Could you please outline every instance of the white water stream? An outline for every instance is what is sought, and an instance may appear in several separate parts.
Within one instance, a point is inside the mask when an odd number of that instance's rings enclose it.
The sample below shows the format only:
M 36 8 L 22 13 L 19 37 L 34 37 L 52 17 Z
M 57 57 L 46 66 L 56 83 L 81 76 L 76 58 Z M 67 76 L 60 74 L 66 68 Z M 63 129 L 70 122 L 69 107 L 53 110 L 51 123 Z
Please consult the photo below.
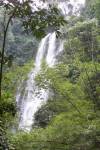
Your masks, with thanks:
M 28 78 L 23 94 L 21 94 L 20 88 L 16 96 L 16 101 L 18 105 L 19 109 L 19 119 L 20 117 L 19 125 L 19 129 L 26 131 L 30 131 L 34 122 L 34 116 L 37 111 L 41 106 L 44 102 L 45 104 L 48 99 L 49 90 L 39 89 L 36 84 L 35 78 L 37 74 L 38 74 L 41 69 L 41 64 L 43 59 L 45 60 L 49 67 L 53 67 L 54 66 L 56 62 L 56 58 L 63 49 L 63 43 L 61 40 L 59 43 L 59 47 L 57 47 L 57 41 L 55 31 L 54 33 L 50 33 L 42 39 L 40 45 L 38 49 L 37 56 L 36 54 L 35 66 L 30 73 L 29 72 Z M 61 4 L 61 1 L 59 0 L 59 6 L 58 4 L 59 9 L 61 9 L 64 15 L 65 14 L 66 16 L 66 11 L 68 14 L 67 5 L 66 7 L 64 0 Z M 82 0 L 70 0 L 71 4 L 73 5 L 74 9 L 78 6 L 78 2 L 76 5 L 76 1 L 80 2 L 82 2 L 81 3 L 86 0 L 80 1 Z M 37 0 L 37 4 L 39 3 Z
M 35 69 L 34 67 L 30 73 L 29 73 L 27 82 L 23 97 L 20 96 L 19 92 L 16 97 L 17 103 L 19 103 L 21 97 L 21 99 L 22 103 L 20 105 L 20 116 L 19 129 L 30 131 L 33 123 L 34 123 L 34 115 L 39 108 L 40 108 L 43 103 L 47 101 L 48 97 L 48 90 L 41 89 L 41 91 L 36 85 L 35 78 L 36 76 L 39 72 L 41 68 L 42 59 L 46 59 L 45 60 L 49 67 L 51 67 L 55 64 L 56 60 L 56 56 L 59 55 L 57 54 L 63 50 L 62 42 L 61 42 L 59 47 L 57 50 L 56 45 L 56 36 L 55 31 L 54 33 L 50 33 L 45 37 L 42 40 L 39 47 L 36 57 L 35 64 Z

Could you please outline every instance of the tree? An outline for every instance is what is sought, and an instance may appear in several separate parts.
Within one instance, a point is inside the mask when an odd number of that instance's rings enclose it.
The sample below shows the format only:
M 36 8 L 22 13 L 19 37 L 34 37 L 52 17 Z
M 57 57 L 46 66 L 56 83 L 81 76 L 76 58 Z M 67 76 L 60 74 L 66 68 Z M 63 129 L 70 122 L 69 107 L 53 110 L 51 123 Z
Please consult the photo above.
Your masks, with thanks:
M 100 23 L 100 0 L 88 0 L 90 1 L 86 0 L 86 6 L 85 11 L 86 9 L 85 14 L 86 16 L 91 19 L 92 18 L 97 18 L 98 20 L 99 25 Z
M 2 0 L 0 3 L 0 7 L 3 7 L 4 9 L 4 13 L 3 30 L 4 33 L 3 37 L 3 41 L 2 50 L 0 56 L 1 54 L 0 63 L 1 63 L 0 70 L 0 99 L 1 101 L 2 81 L 3 70 L 4 58 L 5 48 L 7 32 L 10 24 L 15 17 L 21 18 L 22 24 L 27 32 L 32 32 L 37 38 L 41 38 L 41 37 L 45 36 L 46 32 L 44 32 L 48 30 L 48 27 L 51 27 L 52 29 L 57 31 L 58 34 L 59 32 L 59 27 L 65 23 L 65 21 L 61 14 L 60 13 L 57 8 L 53 7 L 50 4 L 48 10 L 47 9 L 43 9 L 37 8 L 37 10 L 35 11 L 33 11 L 31 5 L 36 5 L 30 0 L 22 1 L 22 3 L 17 0 L 16 1 L 12 0 L 8 0 L 8 3 L 6 3 Z
M 62 26 L 65 22 L 62 16 L 58 10 L 57 8 L 53 7 L 50 6 L 48 9 L 40 9 L 39 7 L 37 11 L 33 11 L 31 5 L 32 1 L 30 0 L 23 1 L 21 4 L 18 0 L 8 0 L 7 4 L 6 2 L 5 4 L 3 0 L 1 0 L 0 3 L 0 8 L 3 8 L 4 10 L 4 17 L 2 25 L 3 29 L 3 42 L 0 54 L 0 102 L 2 99 L 2 83 L 3 71 L 3 67 L 5 63 L 5 62 L 8 58 L 5 57 L 5 53 L 6 39 L 9 27 L 9 25 L 13 23 L 13 19 L 17 17 L 18 18 L 22 21 L 22 25 L 23 25 L 26 32 L 31 32 L 38 38 L 42 38 L 46 33 L 48 29 L 48 27 L 51 27 L 52 29 L 57 31 L 57 33 L 59 33 L 58 30 L 61 24 Z M 4 143 L 0 137 L 0 145 L 2 149 L 6 149 L 8 150 L 9 148 L 7 139 L 5 138 L 4 129 L 2 134 L 0 131 L 0 135 L 3 139 Z M 1 122 L 0 124 L 0 129 L 4 128 L 2 127 L 1 126 Z M 34 3 L 33 5 L 35 5 Z

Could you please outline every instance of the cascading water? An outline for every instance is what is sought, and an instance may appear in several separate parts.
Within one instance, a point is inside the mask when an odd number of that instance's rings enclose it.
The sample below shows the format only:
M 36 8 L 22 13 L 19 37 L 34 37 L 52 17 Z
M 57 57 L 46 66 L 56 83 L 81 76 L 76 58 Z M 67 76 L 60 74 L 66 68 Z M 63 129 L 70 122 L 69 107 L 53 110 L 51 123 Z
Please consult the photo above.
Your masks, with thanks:
M 30 131 L 33 123 L 34 121 L 34 115 L 39 108 L 40 108 L 43 103 L 47 101 L 48 97 L 48 90 L 40 89 L 36 86 L 35 78 L 36 76 L 39 72 L 41 68 L 41 65 L 42 59 L 46 59 L 45 60 L 49 67 L 51 67 L 55 64 L 56 60 L 56 56 L 63 49 L 62 45 L 61 47 L 62 43 L 61 44 L 57 50 L 56 47 L 56 33 L 54 32 L 55 33 L 50 33 L 45 37 L 42 40 L 39 47 L 36 57 L 35 64 L 35 69 L 34 67 L 30 73 L 29 73 L 27 82 L 25 90 L 23 97 L 22 98 L 18 91 L 18 93 L 16 97 L 16 100 L 18 104 L 21 100 L 22 102 L 19 107 L 20 111 L 19 110 L 20 116 L 19 129 Z M 45 55 L 46 53 L 46 57 Z M 47 58 L 44 58 L 45 57 Z
M 19 92 L 17 93 L 16 100 L 17 103 L 19 108 L 19 119 L 20 117 L 19 125 L 19 129 L 26 130 L 26 131 L 30 131 L 34 122 L 34 116 L 36 112 L 41 106 L 44 102 L 45 103 L 48 99 L 49 90 L 39 89 L 36 84 L 35 78 L 37 74 L 38 74 L 41 69 L 41 63 L 44 58 L 49 67 L 52 67 L 56 62 L 56 57 L 63 49 L 63 41 L 60 41 L 59 43 L 59 47 L 57 47 L 57 43 L 55 31 L 54 33 L 50 33 L 45 37 L 43 38 L 41 42 L 37 53 L 35 62 L 35 66 L 30 73 L 29 73 L 27 82 L 25 88 L 23 96 L 22 96 L 19 88 Z M 64 15 L 68 14 L 68 5 L 66 1 L 61 2 L 61 0 L 60 0 L 56 0 L 57 3 L 59 1 L 58 6 L 58 8 L 62 11 Z M 77 5 L 75 0 L 71 0 L 67 2 L 71 2 L 74 8 L 73 11 L 73 13 L 75 9 L 78 8 L 78 2 Z M 81 0 L 77 0 L 77 1 L 81 3 Z M 40 3 L 38 1 L 34 0 L 39 3 L 36 3 L 38 4 Z M 75 4 L 75 8 L 74 6 Z

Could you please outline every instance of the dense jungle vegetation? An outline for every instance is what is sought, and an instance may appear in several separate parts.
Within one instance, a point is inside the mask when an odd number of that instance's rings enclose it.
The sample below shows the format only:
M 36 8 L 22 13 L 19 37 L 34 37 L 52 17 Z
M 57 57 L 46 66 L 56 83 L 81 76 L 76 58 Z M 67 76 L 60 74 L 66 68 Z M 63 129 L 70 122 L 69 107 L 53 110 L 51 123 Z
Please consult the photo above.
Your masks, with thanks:
M 4 38 L 5 30 L 3 33 L 3 28 L 2 21 L 4 18 L 4 9 L 6 9 L 9 17 L 10 7 L 12 12 L 11 5 L 4 5 L 2 0 L 0 7 L 0 61 L 3 65 L 3 69 L 1 70 L 2 76 L 0 76 L 2 79 L 1 89 L 0 108 L 0 150 L 100 150 L 100 0 L 86 0 L 84 8 L 82 8 L 79 16 L 71 15 L 67 21 L 63 20 L 63 16 L 59 16 L 59 14 L 56 9 L 51 8 L 49 12 L 41 11 L 32 15 L 31 14 L 28 3 L 26 3 L 23 5 L 16 3 L 12 1 L 14 5 L 17 10 L 14 15 L 13 19 L 10 23 L 7 33 L 4 56 L 3 61 L 2 60 L 2 43 L 4 43 L 3 36 Z M 59 63 L 54 66 L 53 68 L 49 68 L 45 62 L 42 63 L 42 68 L 40 72 L 36 78 L 37 86 L 45 88 L 49 88 L 53 94 L 45 104 L 36 112 L 35 117 L 35 122 L 32 128 L 32 131 L 28 133 L 23 131 L 13 130 L 14 128 L 18 126 L 18 118 L 16 102 L 15 98 L 18 87 L 22 80 L 27 80 L 27 75 L 31 69 L 34 65 L 34 61 L 37 50 L 38 44 L 41 38 L 48 32 L 46 28 L 49 23 L 49 18 L 43 20 L 42 16 L 52 16 L 53 28 L 58 31 L 59 25 L 63 25 L 62 33 L 57 33 L 57 37 L 61 36 L 60 37 L 64 39 L 64 50 L 60 54 L 58 59 Z M 37 23 L 40 28 L 36 29 Z M 34 18 L 27 18 L 31 15 Z M 40 16 L 38 19 L 38 14 Z M 39 18 L 41 20 L 39 23 Z

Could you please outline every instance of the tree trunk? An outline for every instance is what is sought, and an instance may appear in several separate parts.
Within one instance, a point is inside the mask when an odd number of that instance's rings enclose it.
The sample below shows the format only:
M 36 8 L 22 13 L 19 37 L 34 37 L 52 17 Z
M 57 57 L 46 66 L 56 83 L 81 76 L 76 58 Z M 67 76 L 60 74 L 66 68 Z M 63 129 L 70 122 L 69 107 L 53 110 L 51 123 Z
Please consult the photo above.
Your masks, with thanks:
M 2 80 L 3 70 L 4 56 L 5 49 L 6 41 L 7 33 L 10 22 L 13 16 L 13 15 L 9 17 L 6 27 L 4 28 L 4 32 L 3 43 L 1 55 L 1 59 L 0 70 L 0 100 L 1 102 L 2 90 Z

